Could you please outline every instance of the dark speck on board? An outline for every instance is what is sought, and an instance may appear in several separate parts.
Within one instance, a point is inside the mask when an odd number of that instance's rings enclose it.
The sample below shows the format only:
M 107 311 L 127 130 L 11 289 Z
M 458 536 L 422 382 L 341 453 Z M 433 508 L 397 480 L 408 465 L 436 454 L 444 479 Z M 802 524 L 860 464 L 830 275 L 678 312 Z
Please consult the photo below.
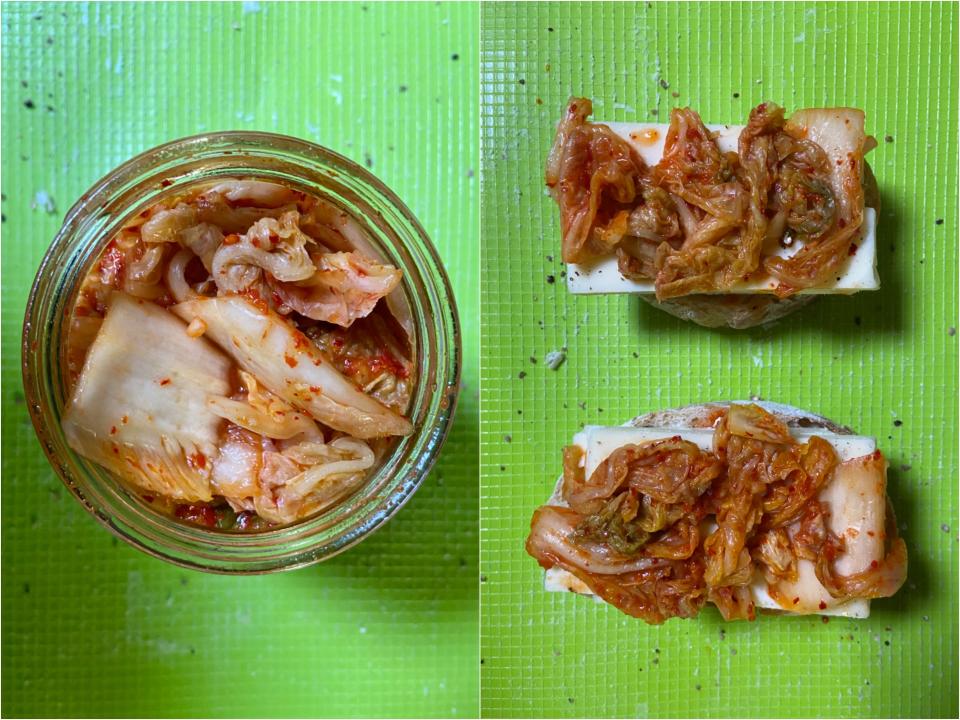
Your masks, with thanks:
M 28 82 L 25 80 L 21 80 L 21 84 L 20 82 L 22 88 L 27 88 L 28 86 Z
M 887 143 L 891 143 L 895 140 L 893 136 L 888 134 L 884 137 L 884 141 Z
M 660 87 L 664 89 L 668 89 L 670 86 L 669 82 L 662 78 L 659 81 L 659 83 Z
M 365 153 L 364 158 L 364 162 L 367 168 L 372 168 L 373 166 L 373 160 L 370 154 L 369 153 Z
M 504 437 L 504 441 L 507 443 L 511 443 L 512 441 L 512 436 L 510 435 L 505 435 Z
M 451 60 L 454 61 L 458 61 L 460 56 L 456 53 L 455 53 L 451 55 Z
M 402 93 L 403 93 L 407 92 L 408 88 L 406 85 L 400 85 L 399 88 L 399 92 Z
M 548 27 L 547 30 L 549 32 L 554 32 L 554 28 L 552 27 Z
M 860 326 L 862 322 L 861 318 L 859 316 L 855 316 L 854 319 L 854 323 L 856 326 Z
M 29 594 L 31 589 L 30 584 L 25 582 L 23 585 L 23 593 L 25 594 Z
M 31 110 L 35 108 L 35 104 L 32 99 L 26 99 L 23 104 L 26 108 Z
M 526 372 L 524 371 L 520 371 L 518 374 L 518 378 L 522 380 L 523 379 L 526 377 Z
M 54 40 L 53 37 L 47 37 L 46 40 L 46 44 L 48 45 L 52 45 L 54 44 Z
M 518 81 L 519 84 L 521 85 L 525 85 L 525 79 L 521 78 Z
M 556 279 L 554 275 L 548 275 L 546 279 L 547 283 L 550 284 L 554 284 Z
M 735 98 L 735 99 L 740 97 L 740 93 L 736 92 L 733 93 L 733 98 Z
M 903 425 L 903 422 L 899 419 L 894 421 L 894 426 L 899 427 Z
M 952 337 L 956 335 L 956 328 L 952 326 L 948 328 L 948 335 Z
M 935 224 L 938 225 L 942 225 L 944 222 L 945 221 L 941 218 L 939 218 L 935 220 Z

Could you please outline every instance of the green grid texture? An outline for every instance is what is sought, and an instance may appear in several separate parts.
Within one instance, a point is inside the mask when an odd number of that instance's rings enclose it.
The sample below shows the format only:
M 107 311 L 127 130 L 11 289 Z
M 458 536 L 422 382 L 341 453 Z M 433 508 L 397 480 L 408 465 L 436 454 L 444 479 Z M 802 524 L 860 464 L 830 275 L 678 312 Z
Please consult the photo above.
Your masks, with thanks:
M 474 716 L 478 713 L 477 628 L 478 301 L 479 137 L 477 96 L 479 12 L 478 4 L 244 3 L 2 4 L 2 211 L 3 584 L 2 712 L 3 716 Z M 179 136 L 224 129 L 262 130 L 288 134 L 328 146 L 366 165 L 407 203 L 441 251 L 460 306 L 465 364 L 457 420 L 439 463 L 411 502 L 383 529 L 354 549 L 318 566 L 277 576 L 215 577 L 175 568 L 114 540 L 70 497 L 41 454 L 26 412 L 21 382 L 19 340 L 26 296 L 41 258 L 72 202 L 101 176 L 132 155 Z M 30 207 L 40 190 L 54 198 L 55 212 Z
M 754 717 L 957 716 L 958 519 L 957 174 L 957 5 L 953 3 L 655 3 L 483 4 L 481 12 L 482 153 L 481 398 L 481 712 L 490 717 L 750 716 Z M 874 602 L 869 620 L 762 617 L 757 623 L 724 623 L 712 608 L 696 619 L 652 627 L 574 594 L 545 594 L 540 568 L 522 549 L 532 513 L 549 495 L 561 470 L 561 448 L 583 424 L 619 424 L 642 412 L 715 399 L 744 399 L 753 395 L 810 409 L 876 437 L 890 462 L 889 490 L 911 556 L 908 582 L 896 597 Z M 558 211 L 543 187 L 544 161 L 563 107 L 570 94 L 591 97 L 598 120 L 667 122 L 670 107 L 691 105 L 710 123 L 743 123 L 750 109 L 766 99 L 796 108 L 842 105 L 861 107 L 880 146 L 868 156 L 879 182 L 883 206 L 878 229 L 881 291 L 824 299 L 771 327 L 735 333 L 688 325 L 627 296 L 570 296 L 560 275 Z M 554 372 L 544 366 L 545 354 L 567 346 L 566 362 Z

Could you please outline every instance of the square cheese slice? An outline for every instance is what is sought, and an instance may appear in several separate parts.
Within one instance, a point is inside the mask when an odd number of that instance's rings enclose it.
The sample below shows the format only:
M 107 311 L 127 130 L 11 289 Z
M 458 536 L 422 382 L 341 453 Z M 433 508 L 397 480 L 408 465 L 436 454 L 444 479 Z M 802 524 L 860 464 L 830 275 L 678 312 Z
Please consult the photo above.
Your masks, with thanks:
M 873 503 L 885 503 L 884 486 L 861 476 L 853 466 L 842 471 L 838 469 L 830 483 L 820 494 L 820 499 L 829 503 L 832 512 L 828 523 L 831 530 L 846 539 L 846 554 L 836 561 L 840 572 L 850 573 L 865 569 L 857 566 L 859 559 L 882 551 L 882 512 L 876 534 L 869 530 L 876 523 Z M 619 447 L 677 436 L 707 451 L 712 448 L 713 428 L 655 428 L 586 426 L 572 441 L 584 449 L 584 469 L 588 478 L 601 462 Z M 869 617 L 869 600 L 853 600 L 837 604 L 818 582 L 811 561 L 799 560 L 798 581 L 792 591 L 804 599 L 801 612 L 782 607 L 770 596 L 763 574 L 758 570 L 750 587 L 757 608 L 793 614 L 814 614 L 861 618 Z M 791 428 L 791 434 L 802 443 L 814 434 L 822 437 L 834 447 L 841 462 L 869 456 L 876 450 L 876 440 L 869 437 L 836 434 L 821 429 Z M 545 589 L 549 591 L 570 591 L 592 596 L 587 585 L 565 570 L 553 568 L 545 572 Z M 823 609 L 818 606 L 820 598 L 828 606 Z M 705 529 L 712 531 L 715 525 Z
M 860 229 L 857 252 L 849 257 L 833 281 L 823 286 L 801 290 L 797 294 L 850 294 L 861 291 L 880 289 L 880 283 L 876 268 L 877 248 L 876 234 L 877 216 L 875 209 L 868 207 L 864 209 L 864 221 Z M 576 294 L 654 294 L 654 282 L 627 279 L 619 271 L 616 256 L 609 256 L 589 263 L 567 264 L 567 285 L 570 292 Z M 668 124 L 639 124 L 614 122 L 605 124 L 632 146 L 648 166 L 656 165 L 662 157 Z M 707 125 L 710 131 L 718 133 L 716 140 L 722 152 L 736 151 L 738 139 L 744 125 Z M 776 279 L 766 277 L 736 285 L 723 294 L 754 294 L 773 293 L 778 284 Z M 788 248 L 779 246 L 776 255 L 789 258 L 803 246 L 798 242 Z

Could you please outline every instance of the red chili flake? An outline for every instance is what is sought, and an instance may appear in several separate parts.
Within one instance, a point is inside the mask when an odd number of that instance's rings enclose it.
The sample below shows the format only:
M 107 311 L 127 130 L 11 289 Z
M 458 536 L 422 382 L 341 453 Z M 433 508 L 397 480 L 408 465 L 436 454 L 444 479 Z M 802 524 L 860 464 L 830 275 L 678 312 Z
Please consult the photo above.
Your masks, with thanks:
M 322 389 L 318 386 L 311 386 L 310 385 L 309 390 L 314 393 L 320 393 Z
M 215 509 L 208 504 L 197 503 L 197 504 L 178 505 L 174 513 L 177 518 L 209 527 L 215 527 L 217 519 Z
M 195 452 L 187 457 L 188 465 L 193 468 L 203 470 L 206 466 L 206 459 L 205 455 L 199 452 Z
M 142 495 L 142 497 L 145 501 L 149 503 L 153 503 L 154 499 L 155 499 L 154 496 L 150 495 Z
M 851 243 L 851 244 L 848 250 L 848 255 L 853 257 L 856 253 L 858 249 L 858 245 L 855 243 Z
M 223 245 L 232 245 L 238 243 L 240 238 L 237 234 L 231 234 L 226 235 L 223 241 Z
M 159 381 L 160 386 L 165 386 L 171 383 L 171 382 L 170 378 L 164 378 Z
M 173 181 L 172 181 L 168 179 L 165 179 L 161 181 L 161 186 L 164 187 L 168 187 L 173 184 Z
M 335 348 L 339 349 L 343 347 L 344 343 L 344 342 L 343 338 L 339 337 L 337 337 L 333 340 L 332 344 Z
M 820 610 L 823 610 L 827 608 L 827 604 L 823 601 L 822 600 L 819 602 L 819 606 L 818 606 Z
M 309 340 L 301 333 L 296 333 L 294 339 L 294 346 L 298 349 L 303 349 L 310 346 Z
M 150 210 L 149 208 L 144 210 L 139 213 L 139 216 L 145 218 L 149 216 L 150 214 Z
M 280 306 L 284 304 L 282 298 L 277 291 L 272 291 L 271 296 L 273 301 L 276 306 Z
M 852 156 L 849 161 L 850 162 L 850 166 L 852 170 L 856 170 L 856 161 Z
M 271 244 L 277 244 L 279 241 L 279 236 L 275 234 L 271 233 L 269 237 Z
M 114 454 L 119 455 L 119 449 L 115 444 L 112 449 L 112 450 Z
M 288 366 L 292 368 L 297 366 L 298 362 L 295 358 L 287 354 L 284 355 L 284 360 Z
M 846 227 L 846 221 L 842 218 L 838 219 L 838 224 L 841 229 Z
M 259 240 L 256 238 L 251 238 L 250 243 L 256 248 L 260 248 L 261 246 Z
M 867 531 L 868 536 L 873 537 L 875 537 L 875 533 L 872 531 Z
M 264 313 L 269 312 L 269 308 L 266 302 L 255 289 L 251 288 L 242 295 L 257 307 L 257 309 Z
M 111 426 L 110 430 L 110 434 L 113 435 L 117 434 L 117 430 L 116 426 Z
M 793 600 L 793 603 L 794 605 L 799 604 L 800 600 L 800 598 L 799 597 L 795 597 Z
M 826 624 L 829 623 L 830 619 L 828 616 L 821 616 L 821 619 L 822 623 Z

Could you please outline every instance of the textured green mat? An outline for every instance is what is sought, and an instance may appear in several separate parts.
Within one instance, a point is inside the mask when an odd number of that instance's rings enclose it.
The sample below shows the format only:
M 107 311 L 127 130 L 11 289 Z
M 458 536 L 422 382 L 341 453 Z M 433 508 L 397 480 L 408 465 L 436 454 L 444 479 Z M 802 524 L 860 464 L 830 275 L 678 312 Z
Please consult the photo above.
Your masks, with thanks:
M 957 475 L 957 341 L 957 183 L 957 5 L 901 4 L 483 4 L 481 44 L 483 166 L 481 500 L 481 597 L 482 711 L 489 716 L 957 716 Z M 723 624 L 715 610 L 654 629 L 581 597 L 543 593 L 541 571 L 522 549 L 532 510 L 547 498 L 560 471 L 560 449 L 583 423 L 618 424 L 643 411 L 712 399 L 742 399 L 754 394 L 817 411 L 878 438 L 891 463 L 890 490 L 910 552 L 909 584 L 894 599 L 875 602 L 868 621 L 764 618 L 753 624 Z M 678 321 L 626 297 L 571 297 L 560 277 L 558 215 L 542 184 L 543 164 L 563 104 L 571 92 L 593 97 L 598 119 L 662 121 L 672 106 L 690 104 L 710 122 L 743 122 L 750 108 L 768 98 L 792 108 L 838 104 L 862 107 L 881 146 L 869 156 L 884 198 L 879 227 L 881 292 L 823 300 L 772 328 L 741 333 L 710 331 Z M 554 373 L 542 364 L 547 351 L 568 347 L 567 362 Z
M 2 236 L 3 580 L 2 715 L 469 716 L 477 714 L 477 321 L 478 169 L 477 44 L 479 8 L 475 5 L 276 4 L 251 2 L 231 4 L 3 4 L 3 216 Z M 442 252 L 459 300 L 464 330 L 465 384 L 454 432 L 436 469 L 404 510 L 369 541 L 326 564 L 289 574 L 246 578 L 217 577 L 176 569 L 113 541 L 64 490 L 41 454 L 22 403 L 18 343 L 26 295 L 39 261 L 70 204 L 100 176 L 135 153 L 176 137 L 217 129 L 256 129 L 290 134 L 327 145 L 367 165 L 408 203 Z M 53 197 L 55 211 L 30 208 L 41 190 Z

